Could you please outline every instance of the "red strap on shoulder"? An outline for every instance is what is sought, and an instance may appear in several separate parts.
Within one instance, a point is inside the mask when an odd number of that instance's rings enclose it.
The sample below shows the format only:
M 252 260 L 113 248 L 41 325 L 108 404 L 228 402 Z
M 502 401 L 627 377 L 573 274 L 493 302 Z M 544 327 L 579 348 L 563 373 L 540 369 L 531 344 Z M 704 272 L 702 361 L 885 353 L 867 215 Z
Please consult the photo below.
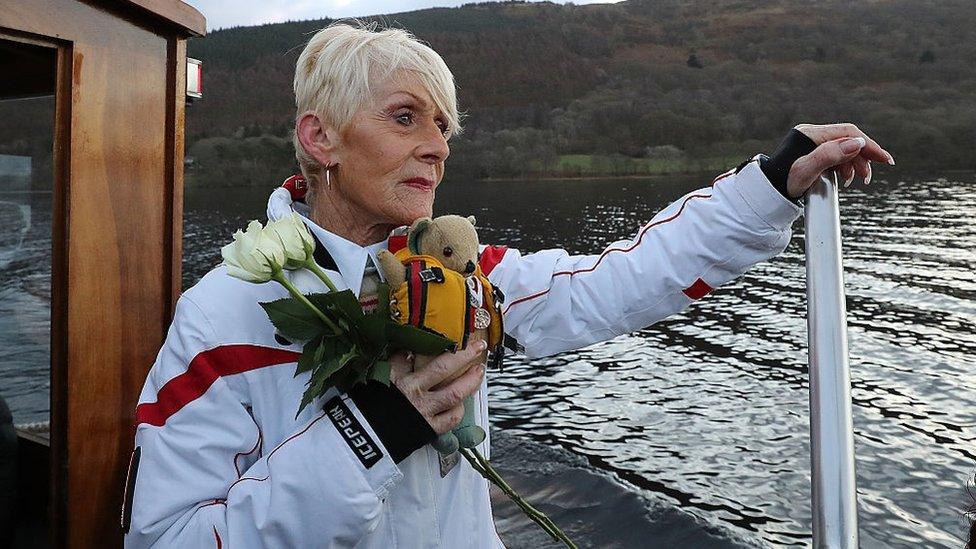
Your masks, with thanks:
M 406 265 L 407 282 L 408 286 L 409 314 L 408 324 L 417 327 L 423 327 L 425 318 L 426 290 L 426 283 L 421 279 L 420 272 L 426 268 L 426 262 L 423 260 L 409 261 Z
M 300 174 L 298 175 L 294 175 L 288 178 L 283 182 L 282 187 L 287 189 L 289 192 L 293 201 L 304 201 L 306 195 L 308 190 L 308 185 L 307 180 Z

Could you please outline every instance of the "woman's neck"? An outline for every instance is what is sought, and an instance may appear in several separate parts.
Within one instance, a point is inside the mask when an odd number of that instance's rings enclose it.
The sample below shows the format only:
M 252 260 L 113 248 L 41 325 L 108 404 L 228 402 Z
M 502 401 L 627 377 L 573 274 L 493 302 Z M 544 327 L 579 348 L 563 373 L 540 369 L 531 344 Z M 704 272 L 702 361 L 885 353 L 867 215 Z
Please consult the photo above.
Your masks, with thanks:
M 324 229 L 349 241 L 364 247 L 385 240 L 396 226 L 389 223 L 370 223 L 366 213 L 361 211 L 345 200 L 335 200 L 333 195 L 326 192 L 313 197 L 311 208 L 311 220 Z

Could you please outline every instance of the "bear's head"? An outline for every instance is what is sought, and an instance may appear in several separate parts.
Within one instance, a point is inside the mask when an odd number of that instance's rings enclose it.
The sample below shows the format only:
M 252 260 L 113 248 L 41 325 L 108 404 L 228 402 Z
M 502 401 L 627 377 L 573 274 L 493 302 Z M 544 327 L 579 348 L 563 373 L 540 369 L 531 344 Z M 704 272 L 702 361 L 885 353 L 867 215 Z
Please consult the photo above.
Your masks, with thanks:
M 408 248 L 414 255 L 429 255 L 441 261 L 444 267 L 466 275 L 474 274 L 477 265 L 479 241 L 475 226 L 475 219 L 472 215 L 466 218 L 455 215 L 446 215 L 435 218 L 420 218 L 413 223 L 408 232 Z

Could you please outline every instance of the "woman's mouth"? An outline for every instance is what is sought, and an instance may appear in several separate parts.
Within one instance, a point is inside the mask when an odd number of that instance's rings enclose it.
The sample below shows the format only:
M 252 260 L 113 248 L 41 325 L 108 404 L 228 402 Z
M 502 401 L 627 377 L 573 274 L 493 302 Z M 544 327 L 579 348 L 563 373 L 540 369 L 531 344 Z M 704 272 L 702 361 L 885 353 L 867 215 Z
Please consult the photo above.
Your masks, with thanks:
M 424 178 L 418 178 L 420 177 L 403 180 L 401 183 L 422 190 L 429 190 L 433 189 L 434 185 L 434 181 Z

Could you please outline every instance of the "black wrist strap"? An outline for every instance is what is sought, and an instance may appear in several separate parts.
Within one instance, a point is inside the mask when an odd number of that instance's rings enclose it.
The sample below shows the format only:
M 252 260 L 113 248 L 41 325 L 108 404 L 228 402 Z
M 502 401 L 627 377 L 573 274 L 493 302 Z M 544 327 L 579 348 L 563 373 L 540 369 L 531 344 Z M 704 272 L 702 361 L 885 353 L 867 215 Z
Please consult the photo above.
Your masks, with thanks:
M 787 189 L 787 183 L 790 170 L 793 164 L 797 159 L 810 153 L 817 147 L 816 143 L 800 131 L 793 129 L 782 141 L 772 156 L 760 158 L 760 168 L 775 188 L 785 197 L 790 200 L 795 200 L 789 196 Z
M 405 396 L 392 384 L 388 387 L 376 380 L 355 386 L 348 394 L 387 450 L 394 462 L 398 463 L 418 449 L 431 442 L 436 438 L 436 433 L 427 421 Z

